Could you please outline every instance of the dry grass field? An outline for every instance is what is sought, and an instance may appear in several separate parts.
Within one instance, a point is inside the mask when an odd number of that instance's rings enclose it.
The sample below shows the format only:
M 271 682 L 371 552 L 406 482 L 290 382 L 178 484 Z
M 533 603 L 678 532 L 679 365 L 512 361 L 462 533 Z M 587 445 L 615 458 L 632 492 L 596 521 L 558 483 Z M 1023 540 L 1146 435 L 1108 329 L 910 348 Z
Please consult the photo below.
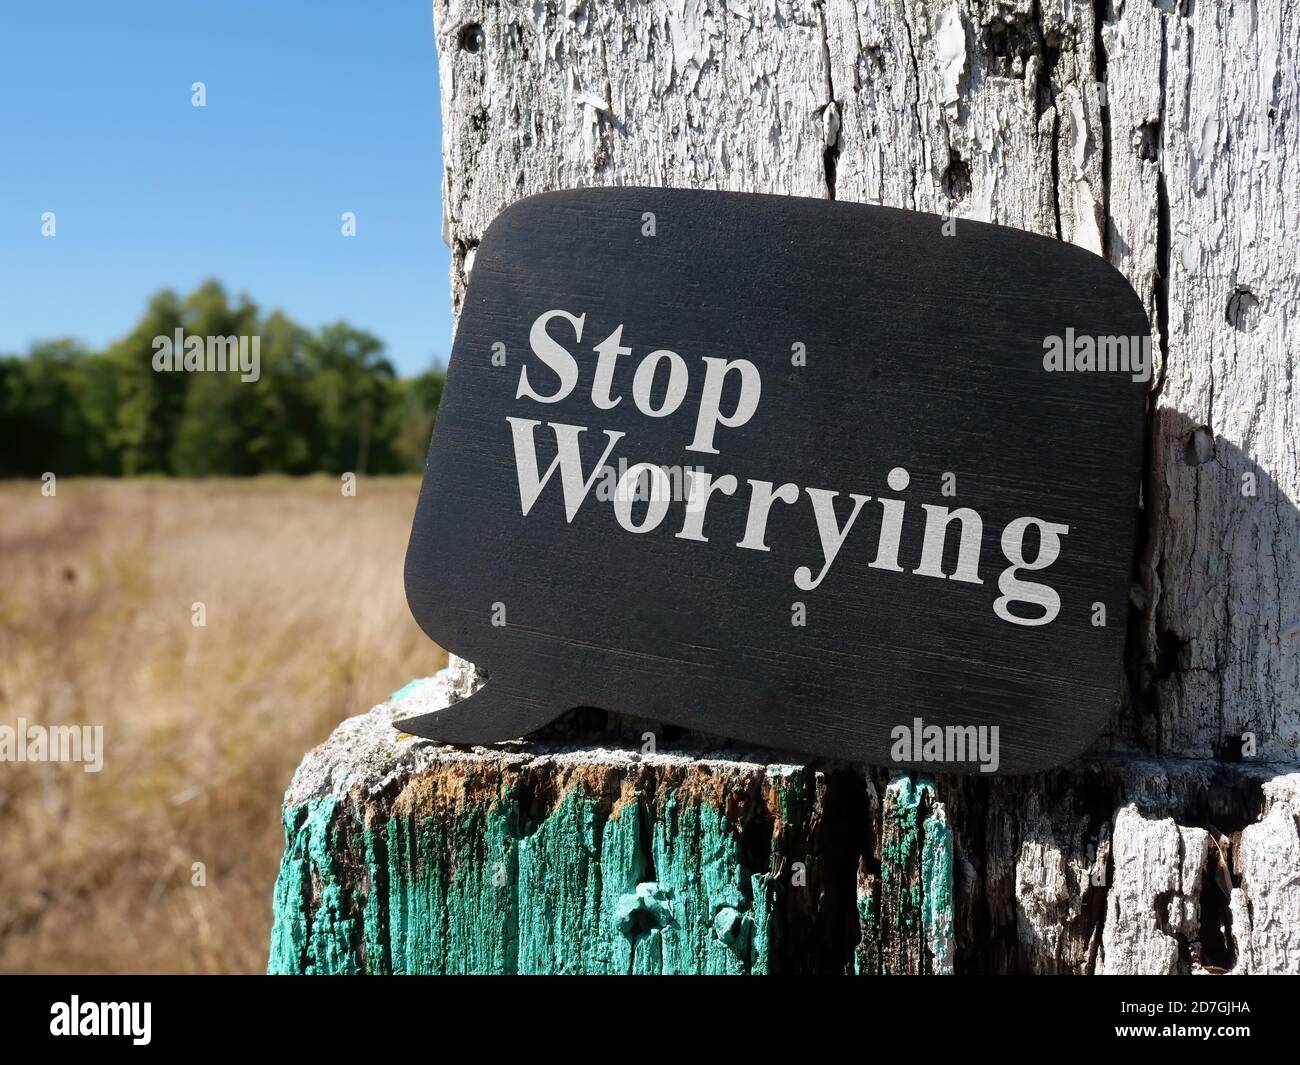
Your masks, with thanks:
M 55 498 L 42 497 L 39 482 L 0 482 L 0 723 L 103 725 L 103 769 L 91 774 L 78 764 L 0 762 L 0 970 L 11 972 L 257 972 L 265 968 L 273 882 L 283 843 L 279 803 L 298 760 L 342 718 L 370 707 L 409 680 L 440 668 L 446 657 L 419 632 L 406 607 L 400 571 L 419 483 L 415 478 L 361 479 L 355 498 L 342 496 L 338 478 L 238 480 L 59 481 Z M 206 626 L 193 625 L 195 602 L 206 607 Z M 195 863 L 203 863 L 207 886 L 193 886 Z

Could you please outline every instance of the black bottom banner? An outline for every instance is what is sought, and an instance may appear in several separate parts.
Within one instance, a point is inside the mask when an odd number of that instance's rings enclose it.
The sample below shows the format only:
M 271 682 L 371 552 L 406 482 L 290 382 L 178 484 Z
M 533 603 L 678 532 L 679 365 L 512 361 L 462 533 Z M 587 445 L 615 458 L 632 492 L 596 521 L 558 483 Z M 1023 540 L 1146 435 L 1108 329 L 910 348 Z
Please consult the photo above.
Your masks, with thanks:
M 958 1050 L 996 1030 L 1003 1047 L 1035 1052 L 1110 1041 L 1133 1044 L 1195 1041 L 1220 1050 L 1261 1037 L 1282 1040 L 1291 1030 L 1297 984 L 1276 978 L 1153 977 L 1069 978 L 984 977 L 876 979 L 827 993 L 827 985 L 714 979 L 706 992 L 642 986 L 632 993 L 611 983 L 579 980 L 560 1001 L 554 989 L 518 980 L 507 990 L 464 978 L 423 986 L 381 980 L 235 977 L 47 977 L 7 977 L 0 1000 L 8 1051 L 19 1048 L 42 1052 L 67 1048 L 93 1052 L 100 1048 L 220 1050 L 327 1042 L 333 1058 L 353 1044 L 369 1051 L 441 1043 L 449 1033 L 514 1039 L 521 1030 L 545 1039 L 555 1053 L 567 1039 L 586 1046 L 602 1024 L 615 1025 L 626 1036 L 638 1030 L 723 1023 L 735 1033 L 755 1023 L 775 1034 L 800 1032 L 815 1040 L 845 1025 L 873 1043 L 917 1039 L 931 1049 L 948 1042 Z M 1044 1026 L 1059 1026 L 1059 1045 L 1044 1040 Z

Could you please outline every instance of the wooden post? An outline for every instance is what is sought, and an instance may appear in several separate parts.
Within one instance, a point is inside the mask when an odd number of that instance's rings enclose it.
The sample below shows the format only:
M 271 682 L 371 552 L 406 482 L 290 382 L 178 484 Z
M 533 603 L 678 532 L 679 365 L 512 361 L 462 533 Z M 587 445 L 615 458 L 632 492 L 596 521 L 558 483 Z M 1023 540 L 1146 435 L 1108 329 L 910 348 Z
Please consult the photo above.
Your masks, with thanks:
M 923 778 L 734 749 L 686 735 L 644 754 L 640 728 L 537 740 L 469 754 L 398 737 L 388 720 L 466 694 L 477 680 L 466 662 L 350 722 L 304 761 L 285 799 L 286 853 L 277 888 L 271 971 L 468 972 L 1300 972 L 1300 414 L 1290 329 L 1300 302 L 1294 257 L 1300 190 L 1296 83 L 1285 74 L 1300 21 L 1295 0 L 1262 0 L 1251 7 L 1159 2 L 774 0 L 520 5 L 482 0 L 436 0 L 444 137 L 444 236 L 453 250 L 452 297 L 458 310 L 481 234 L 502 207 L 531 192 L 586 185 L 668 185 L 841 198 L 995 222 L 1067 239 L 1111 260 L 1144 299 L 1157 342 L 1140 552 L 1134 572 L 1127 696 L 1104 739 L 1083 763 L 1051 774 L 1012 779 Z

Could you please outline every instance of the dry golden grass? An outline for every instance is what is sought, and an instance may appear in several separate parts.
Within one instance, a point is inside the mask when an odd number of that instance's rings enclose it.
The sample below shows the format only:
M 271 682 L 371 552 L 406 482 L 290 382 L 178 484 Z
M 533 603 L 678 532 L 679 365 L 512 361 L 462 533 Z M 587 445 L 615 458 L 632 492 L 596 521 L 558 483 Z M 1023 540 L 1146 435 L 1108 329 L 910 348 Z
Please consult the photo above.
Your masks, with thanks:
M 419 484 L 415 478 L 361 479 L 355 499 L 342 496 L 337 478 L 239 481 L 59 481 L 56 498 L 42 498 L 39 482 L 0 483 L 0 723 L 104 725 L 104 766 L 98 774 L 74 764 L 0 762 L 0 969 L 12 972 L 256 972 L 265 969 L 273 883 L 283 843 L 279 802 L 298 762 L 342 718 L 371 707 L 410 679 L 440 669 L 446 658 L 417 628 L 405 604 L 400 571 Z M 192 626 L 193 603 L 206 604 L 206 628 Z M 195 862 L 205 864 L 207 886 L 191 886 Z

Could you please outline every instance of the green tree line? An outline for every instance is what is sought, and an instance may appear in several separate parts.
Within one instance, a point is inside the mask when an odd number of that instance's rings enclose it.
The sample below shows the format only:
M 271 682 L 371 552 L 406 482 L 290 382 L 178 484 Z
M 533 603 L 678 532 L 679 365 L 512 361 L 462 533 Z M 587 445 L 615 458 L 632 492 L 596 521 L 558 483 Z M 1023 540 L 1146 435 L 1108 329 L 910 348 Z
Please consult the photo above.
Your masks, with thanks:
M 170 289 L 153 295 L 142 318 L 127 336 L 98 353 L 68 339 L 35 343 L 26 356 L 0 356 L 0 476 L 155 474 L 190 476 L 328 472 L 391 473 L 421 471 L 442 389 L 443 375 L 437 368 L 413 378 L 399 380 L 379 338 L 340 322 L 311 331 L 277 311 L 265 315 L 245 296 L 232 301 L 218 281 L 207 281 L 183 298 Z M 188 337 L 260 336 L 260 378 L 246 383 L 238 371 L 189 372 L 154 368 L 160 337 L 173 338 L 179 328 Z

